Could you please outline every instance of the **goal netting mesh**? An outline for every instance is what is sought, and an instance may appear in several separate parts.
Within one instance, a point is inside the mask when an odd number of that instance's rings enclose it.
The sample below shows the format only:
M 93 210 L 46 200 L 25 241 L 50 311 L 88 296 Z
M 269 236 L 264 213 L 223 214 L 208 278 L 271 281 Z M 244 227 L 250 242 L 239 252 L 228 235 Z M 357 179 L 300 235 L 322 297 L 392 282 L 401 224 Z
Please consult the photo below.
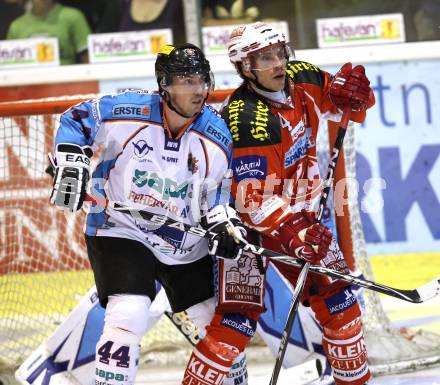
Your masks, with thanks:
M 8 103 L 0 103 L 0 379 L 4 373 L 11 373 L 53 332 L 79 300 L 93 285 L 93 278 L 86 255 L 82 232 L 84 213 L 70 213 L 58 210 L 47 203 L 52 179 L 44 172 L 47 165 L 47 154 L 51 148 L 60 113 L 79 101 L 89 99 L 90 94 L 76 97 L 55 98 Z M 376 374 L 409 370 L 433 365 L 440 364 L 440 341 L 438 336 L 425 333 L 417 333 L 411 341 L 393 329 L 383 309 L 378 294 L 366 290 L 364 319 L 370 361 Z M 188 359 L 191 346 L 170 322 L 164 317 L 143 339 L 141 364 L 152 361 L 164 364 Z M 356 189 L 348 189 L 349 201 L 346 227 L 350 235 L 350 249 L 356 267 L 361 270 L 367 279 L 373 279 L 365 244 L 357 203 Z M 345 165 L 342 175 L 355 180 L 355 160 L 354 129 L 348 129 L 344 145 Z M 318 149 L 324 162 L 328 159 L 330 141 L 326 130 L 322 130 L 318 142 Z M 252 351 L 263 360 L 268 358 L 268 352 L 257 340 Z M 216 91 L 210 98 L 211 103 L 220 103 L 229 91 Z

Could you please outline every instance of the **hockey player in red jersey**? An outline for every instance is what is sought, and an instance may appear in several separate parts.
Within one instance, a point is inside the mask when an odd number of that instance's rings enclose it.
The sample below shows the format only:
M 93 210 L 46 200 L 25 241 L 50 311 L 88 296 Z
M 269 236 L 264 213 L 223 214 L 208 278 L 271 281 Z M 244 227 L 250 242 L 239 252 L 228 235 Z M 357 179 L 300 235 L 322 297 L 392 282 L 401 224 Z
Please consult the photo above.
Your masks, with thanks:
M 232 190 L 235 206 L 245 224 L 254 231 L 253 244 L 256 238 L 265 247 L 301 258 L 311 263 L 346 272 L 348 268 L 334 235 L 327 227 L 313 223 L 321 190 L 321 180 L 318 168 L 316 149 L 317 131 L 323 121 L 325 127 L 328 120 L 339 121 L 343 110 L 351 110 L 350 120 L 361 123 L 365 118 L 367 109 L 374 105 L 374 97 L 364 67 L 360 65 L 353 67 L 351 63 L 345 63 L 334 77 L 312 64 L 295 60 L 289 60 L 291 53 L 283 34 L 263 22 L 237 27 L 232 33 L 228 45 L 229 57 L 243 80 L 242 85 L 233 92 L 221 114 L 227 123 L 233 139 Z M 342 282 L 332 282 L 321 276 L 309 275 L 302 299 L 303 304 L 310 305 L 323 329 L 323 346 L 332 369 L 335 382 L 339 385 L 365 385 L 370 377 L 362 328 L 360 308 L 349 286 Z M 271 261 L 293 285 L 296 281 L 300 270 L 281 262 Z M 298 234 L 305 231 L 304 239 Z

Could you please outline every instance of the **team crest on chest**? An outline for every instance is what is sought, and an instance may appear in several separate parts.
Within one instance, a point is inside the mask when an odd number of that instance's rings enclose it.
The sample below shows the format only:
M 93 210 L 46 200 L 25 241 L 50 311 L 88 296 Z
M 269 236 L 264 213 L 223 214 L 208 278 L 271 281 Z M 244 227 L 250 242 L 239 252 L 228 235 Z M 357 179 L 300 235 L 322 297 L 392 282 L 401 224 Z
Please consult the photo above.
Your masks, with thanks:
M 299 126 L 300 132 L 305 133 L 301 136 L 297 134 L 296 140 L 285 154 L 284 157 L 284 167 L 287 168 L 295 164 L 299 160 L 305 156 L 308 149 L 312 147 L 315 147 L 315 143 L 312 137 L 312 132 L 311 128 L 304 129 L 304 127 L 301 122 L 301 126 Z
M 193 174 L 195 174 L 198 170 L 199 169 L 197 163 L 198 163 L 198 159 L 197 159 L 193 156 L 191 152 L 188 155 L 187 166 L 189 171 Z

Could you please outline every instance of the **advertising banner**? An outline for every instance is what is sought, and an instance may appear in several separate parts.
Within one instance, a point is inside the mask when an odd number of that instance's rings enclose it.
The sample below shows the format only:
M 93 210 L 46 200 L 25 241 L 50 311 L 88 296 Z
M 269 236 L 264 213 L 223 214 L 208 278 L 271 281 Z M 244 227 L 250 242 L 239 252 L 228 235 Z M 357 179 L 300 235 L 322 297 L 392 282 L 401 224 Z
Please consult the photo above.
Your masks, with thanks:
M 221 26 L 202 27 L 202 35 L 204 51 L 207 56 L 212 55 L 227 55 L 227 51 L 226 44 L 232 31 L 240 25 L 225 25 Z M 283 21 L 275 21 L 273 22 L 269 22 L 268 24 L 272 25 L 279 30 L 283 32 L 289 42 L 289 31 L 287 22 Z
M 172 29 L 159 29 L 155 30 L 128 32 L 124 32 L 99 34 L 92 34 L 88 36 L 88 45 L 89 59 L 90 63 L 98 63 L 122 61 L 142 60 L 154 58 L 162 46 L 173 42 Z
M 318 42 L 319 48 L 342 46 L 389 43 L 405 41 L 404 19 L 402 14 L 397 13 L 395 14 L 390 14 L 363 16 L 316 19 L 316 23 Z
M 23 39 L 7 40 L 0 40 L 0 70 L 2 69 L 19 68 L 40 66 L 56 66 L 60 64 L 59 59 L 59 53 L 58 38 L 53 38 L 46 37 L 42 38 Z

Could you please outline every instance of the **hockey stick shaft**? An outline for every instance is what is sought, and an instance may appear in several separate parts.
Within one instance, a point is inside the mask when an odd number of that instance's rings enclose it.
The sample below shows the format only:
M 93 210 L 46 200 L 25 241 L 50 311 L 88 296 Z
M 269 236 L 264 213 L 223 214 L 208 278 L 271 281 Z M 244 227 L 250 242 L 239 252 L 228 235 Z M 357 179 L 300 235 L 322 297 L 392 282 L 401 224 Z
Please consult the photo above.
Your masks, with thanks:
M 186 312 L 177 313 L 173 313 L 165 310 L 164 314 L 173 324 L 186 339 L 192 346 L 196 345 L 200 339 L 199 333 L 197 328 L 193 322 L 188 319 Z
M 302 268 L 296 284 L 284 330 L 280 342 L 279 348 L 271 378 L 269 385 L 276 385 L 287 348 L 288 339 L 291 334 L 298 308 L 300 300 L 311 264 L 307 261 Z M 322 191 L 319 204 L 318 212 L 316 216 L 316 223 L 320 223 L 324 212 L 333 182 L 333 178 L 338 161 L 346 131 L 351 111 L 350 109 L 346 109 L 343 113 L 339 127 L 337 137 L 334 144 L 330 161 L 328 167 L 327 172 Z
M 308 273 L 310 267 L 310 263 L 305 263 L 298 277 L 296 286 L 292 297 L 291 304 L 286 322 L 281 338 L 277 356 L 275 362 L 274 367 L 270 381 L 270 385 L 276 385 L 284 358 L 287 347 L 288 342 L 294 323 L 302 292 L 303 292 Z
M 323 190 L 321 194 L 319 206 L 318 211 L 316 217 L 316 222 L 319 223 L 321 222 L 324 210 L 326 206 L 327 202 L 333 182 L 335 172 L 336 168 L 342 148 L 343 143 L 350 116 L 350 110 L 345 110 L 342 115 L 341 121 L 339 127 L 336 139 L 333 148 L 330 162 L 328 166 L 327 173 L 323 186 Z
M 440 294 L 440 277 L 439 277 L 416 289 L 403 290 L 394 288 L 368 280 L 363 279 L 327 268 L 316 265 L 310 265 L 310 272 L 330 277 L 337 280 L 341 280 L 350 283 L 356 284 L 367 289 L 400 299 L 412 303 L 421 303 L 433 298 Z M 282 261 L 297 267 L 303 267 L 303 261 L 294 257 L 286 255 L 283 255 L 272 250 L 249 244 L 243 246 L 244 250 L 258 255 L 262 255 L 272 259 Z
M 316 265 L 311 265 L 309 270 L 314 273 L 319 274 L 347 282 L 356 284 L 367 289 L 382 293 L 399 299 L 414 303 L 420 303 L 432 298 L 439 294 L 440 290 L 440 277 L 432 281 L 418 289 L 408 290 L 400 290 L 370 281 L 359 278 L 330 269 Z M 113 209 L 153 223 L 157 225 L 163 225 L 187 232 L 193 235 L 209 239 L 217 235 L 216 234 L 199 227 L 189 225 L 159 214 L 155 214 L 141 209 L 124 205 L 118 202 L 109 201 L 102 197 L 98 198 L 88 195 L 86 200 L 104 207 L 108 207 Z M 303 267 L 303 261 L 295 257 L 282 254 L 269 249 L 248 243 L 243 243 L 243 250 L 250 252 L 256 255 L 265 256 L 272 259 L 279 260 L 297 267 Z

